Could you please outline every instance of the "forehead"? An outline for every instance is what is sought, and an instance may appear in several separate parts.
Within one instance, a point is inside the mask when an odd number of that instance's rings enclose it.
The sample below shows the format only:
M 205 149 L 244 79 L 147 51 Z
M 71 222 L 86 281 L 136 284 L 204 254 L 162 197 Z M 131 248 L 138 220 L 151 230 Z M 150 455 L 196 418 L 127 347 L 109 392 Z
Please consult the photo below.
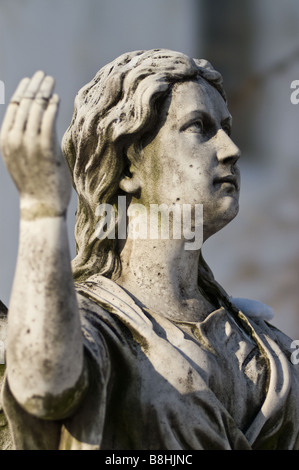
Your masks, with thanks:
M 220 121 L 226 120 L 226 119 L 231 117 L 226 104 L 219 92 L 203 78 L 199 78 L 198 80 L 185 82 L 176 84 L 173 90 L 168 110 L 168 116 L 180 120 L 191 113 L 196 112 L 202 112 L 210 115 L 213 120 Z

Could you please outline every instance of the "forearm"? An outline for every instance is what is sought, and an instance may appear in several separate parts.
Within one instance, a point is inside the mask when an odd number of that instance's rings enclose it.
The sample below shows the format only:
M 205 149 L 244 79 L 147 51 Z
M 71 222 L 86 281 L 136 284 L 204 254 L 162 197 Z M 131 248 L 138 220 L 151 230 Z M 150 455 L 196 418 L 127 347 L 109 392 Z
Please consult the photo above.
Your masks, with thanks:
M 12 392 L 17 400 L 27 411 L 41 417 L 57 419 L 68 412 L 68 406 L 73 407 L 72 401 L 79 399 L 85 385 L 82 381 L 83 365 L 83 345 L 80 321 L 71 269 L 66 222 L 63 216 L 53 217 L 31 218 L 26 216 L 21 221 L 18 259 L 9 309 L 7 348 L 7 365 L 8 381 Z M 64 402 L 68 405 L 63 410 Z
M 84 387 L 83 378 L 83 344 L 78 311 L 71 270 L 65 214 L 70 198 L 70 182 L 69 173 L 56 138 L 55 125 L 58 110 L 59 98 L 53 93 L 54 79 L 38 70 L 32 77 L 23 79 L 18 86 L 7 109 L 0 133 L 1 149 L 5 164 L 20 194 L 21 216 L 19 250 L 16 270 L 9 308 L 7 344 L 7 375 L 10 388 L 18 403 L 31 413 L 39 417 L 51 419 L 59 419 L 69 414 L 82 396 Z

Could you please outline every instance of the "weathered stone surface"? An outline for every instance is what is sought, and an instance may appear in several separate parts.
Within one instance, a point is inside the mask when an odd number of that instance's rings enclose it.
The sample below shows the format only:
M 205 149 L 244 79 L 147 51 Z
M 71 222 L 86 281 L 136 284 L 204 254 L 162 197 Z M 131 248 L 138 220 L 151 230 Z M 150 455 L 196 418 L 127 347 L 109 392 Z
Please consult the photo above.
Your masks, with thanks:
M 230 137 L 231 121 L 220 74 L 205 60 L 195 60 L 176 52 L 158 49 L 124 54 L 102 69 L 77 95 L 72 122 L 64 137 L 62 146 L 78 196 L 76 232 L 77 254 L 71 266 L 65 220 L 70 193 L 69 176 L 54 132 L 59 99 L 53 92 L 54 80 L 41 72 L 21 82 L 9 105 L 1 131 L 1 147 L 6 165 L 19 191 L 21 211 L 19 254 L 9 311 L 7 342 L 7 375 L 3 389 L 3 404 L 16 449 L 297 449 L 299 430 L 298 371 L 292 361 L 291 340 L 266 322 L 271 312 L 263 304 L 231 298 L 215 280 L 201 253 L 201 244 L 229 223 L 238 214 L 240 182 L 238 166 L 240 151 Z M 160 208 L 161 216 L 155 228 L 170 228 L 168 236 L 151 236 L 152 207 Z M 121 197 L 125 197 L 126 213 L 121 213 Z M 136 223 L 136 209 L 144 215 Z M 102 211 L 104 207 L 110 211 L 110 219 Z

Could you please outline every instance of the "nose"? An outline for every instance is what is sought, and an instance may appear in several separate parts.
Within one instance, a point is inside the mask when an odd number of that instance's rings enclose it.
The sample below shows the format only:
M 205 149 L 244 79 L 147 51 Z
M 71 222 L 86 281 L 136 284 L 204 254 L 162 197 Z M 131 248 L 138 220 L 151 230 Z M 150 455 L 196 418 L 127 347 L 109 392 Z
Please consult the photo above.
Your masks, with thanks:
M 241 153 L 238 147 L 234 143 L 227 133 L 223 129 L 219 129 L 216 135 L 216 149 L 217 157 L 218 161 L 225 164 L 229 164 L 233 165 L 240 159 Z

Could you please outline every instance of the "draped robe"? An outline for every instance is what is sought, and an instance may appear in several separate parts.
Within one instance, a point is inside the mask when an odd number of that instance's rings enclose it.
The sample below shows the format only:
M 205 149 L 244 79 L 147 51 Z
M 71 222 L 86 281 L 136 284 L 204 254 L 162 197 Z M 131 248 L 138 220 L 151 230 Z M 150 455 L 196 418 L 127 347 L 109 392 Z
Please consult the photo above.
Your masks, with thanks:
M 48 421 L 35 418 L 22 409 L 11 394 L 7 380 L 4 384 L 2 396 L 5 415 L 8 421 L 13 447 L 19 449 L 147 450 L 201 450 L 299 449 L 299 368 L 291 362 L 291 339 L 262 319 L 254 318 L 241 312 L 237 315 L 224 308 L 220 308 L 211 313 L 200 323 L 171 320 L 139 306 L 127 292 L 111 280 L 96 275 L 76 285 L 89 377 L 88 390 L 78 410 L 69 418 L 59 421 Z

